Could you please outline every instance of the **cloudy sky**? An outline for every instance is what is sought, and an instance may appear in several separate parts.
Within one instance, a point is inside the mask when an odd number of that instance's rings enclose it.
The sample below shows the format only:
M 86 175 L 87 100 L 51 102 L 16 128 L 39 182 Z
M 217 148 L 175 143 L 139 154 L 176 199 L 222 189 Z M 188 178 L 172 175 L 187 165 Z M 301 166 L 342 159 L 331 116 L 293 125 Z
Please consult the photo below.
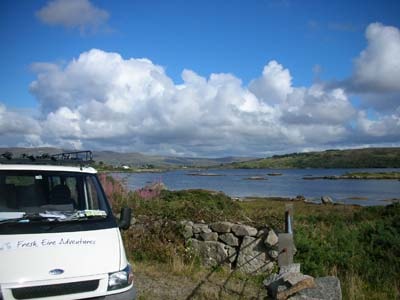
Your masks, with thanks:
M 231 1 L 214 0 L 194 1 L 136 1 L 70 0 L 10 1 L 2 0 L 0 7 L 0 146 L 58 146 L 70 149 L 114 150 L 152 154 L 217 157 L 230 155 L 253 156 L 268 156 L 272 154 L 325 149 L 400 145 L 400 1 L 316 1 L 273 0 Z

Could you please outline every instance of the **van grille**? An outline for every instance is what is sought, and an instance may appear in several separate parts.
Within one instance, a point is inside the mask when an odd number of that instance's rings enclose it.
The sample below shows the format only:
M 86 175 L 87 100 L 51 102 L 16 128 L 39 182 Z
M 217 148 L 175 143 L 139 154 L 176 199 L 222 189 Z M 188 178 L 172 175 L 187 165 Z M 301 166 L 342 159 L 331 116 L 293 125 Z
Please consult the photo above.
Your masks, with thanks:
M 15 299 L 26 299 L 46 297 L 65 295 L 79 293 L 88 292 L 93 291 L 97 289 L 99 285 L 99 280 L 91 280 L 87 281 L 68 283 L 39 286 L 28 287 L 18 288 L 12 289 L 12 293 Z

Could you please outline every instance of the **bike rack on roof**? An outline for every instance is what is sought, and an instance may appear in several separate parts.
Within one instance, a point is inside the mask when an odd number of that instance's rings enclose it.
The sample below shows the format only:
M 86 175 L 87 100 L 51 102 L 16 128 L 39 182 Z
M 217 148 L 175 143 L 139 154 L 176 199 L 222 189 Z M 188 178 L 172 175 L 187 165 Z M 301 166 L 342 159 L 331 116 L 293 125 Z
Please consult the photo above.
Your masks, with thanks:
M 51 155 L 49 154 L 34 155 L 22 154 L 19 158 L 14 158 L 12 152 L 6 152 L 0 155 L 0 164 L 27 164 L 50 165 L 77 165 L 81 166 L 88 165 L 94 162 L 93 157 L 92 151 L 75 151 L 71 152 L 65 152 Z

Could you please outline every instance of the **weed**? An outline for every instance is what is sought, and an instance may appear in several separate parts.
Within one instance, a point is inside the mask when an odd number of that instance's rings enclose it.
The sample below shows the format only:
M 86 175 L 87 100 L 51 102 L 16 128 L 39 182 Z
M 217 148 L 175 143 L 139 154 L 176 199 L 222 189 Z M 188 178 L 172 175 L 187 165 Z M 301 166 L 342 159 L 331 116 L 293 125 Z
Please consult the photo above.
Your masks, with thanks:
M 324 206 L 308 204 L 299 201 L 294 203 L 294 236 L 297 249 L 296 261 L 301 263 L 303 273 L 317 277 L 321 276 L 334 275 L 340 277 L 344 299 L 395 299 L 400 297 L 400 204 L 395 204 L 384 207 L 363 207 L 339 205 Z M 128 192 L 124 188 L 124 184 L 117 180 L 101 177 L 103 186 L 113 206 L 113 210 L 117 211 L 123 205 L 130 205 L 138 218 L 143 217 L 139 225 L 127 231 L 123 235 L 127 252 L 130 258 L 137 262 L 153 262 L 167 265 L 171 274 L 183 273 L 190 277 L 197 276 L 201 261 L 185 247 L 177 221 L 185 220 L 212 222 L 219 220 L 240 221 L 261 227 L 267 224 L 278 232 L 284 229 L 284 219 L 285 201 L 260 199 L 255 199 L 251 201 L 235 202 L 224 194 L 202 190 L 172 191 L 161 190 L 155 194 Z

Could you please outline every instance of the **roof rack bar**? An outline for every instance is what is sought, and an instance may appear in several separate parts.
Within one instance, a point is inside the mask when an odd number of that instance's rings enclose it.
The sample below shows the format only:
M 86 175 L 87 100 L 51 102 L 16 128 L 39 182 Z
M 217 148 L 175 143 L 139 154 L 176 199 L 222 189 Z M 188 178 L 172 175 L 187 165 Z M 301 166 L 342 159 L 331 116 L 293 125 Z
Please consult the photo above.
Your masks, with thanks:
M 92 151 L 76 151 L 72 152 L 65 152 L 57 154 L 51 155 L 51 159 L 54 160 L 72 160 L 86 162 L 92 162 L 93 160 L 93 156 Z
M 94 162 L 93 157 L 92 151 L 75 151 L 73 152 L 67 152 L 55 154 L 54 155 L 44 154 L 36 156 L 32 155 L 23 154 L 19 157 L 13 157 L 12 153 L 8 152 L 4 153 L 0 155 L 0 164 L 33 164 L 56 165 L 79 165 L 81 166 L 88 165 Z

